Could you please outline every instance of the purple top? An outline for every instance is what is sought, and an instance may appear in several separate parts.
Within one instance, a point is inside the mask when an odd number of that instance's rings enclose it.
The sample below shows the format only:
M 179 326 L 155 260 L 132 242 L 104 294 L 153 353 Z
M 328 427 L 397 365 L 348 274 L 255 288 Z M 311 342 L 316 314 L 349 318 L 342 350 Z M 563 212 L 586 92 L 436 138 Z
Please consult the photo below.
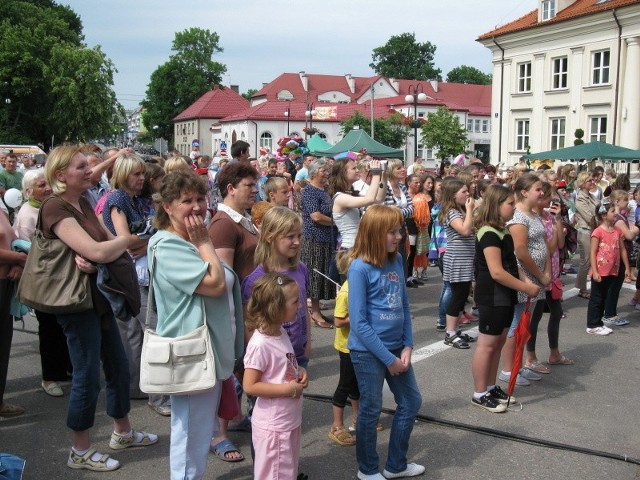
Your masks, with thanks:
M 305 349 L 307 342 L 309 333 L 307 329 L 307 311 L 306 300 L 308 296 L 309 286 L 309 275 L 307 267 L 303 262 L 299 262 L 297 269 L 292 269 L 282 273 L 292 277 L 298 285 L 300 298 L 300 305 L 297 316 L 295 321 L 290 323 L 283 323 L 282 326 L 288 335 L 295 352 L 296 358 L 299 364 L 304 366 L 308 363 L 308 359 L 305 354 Z M 243 304 L 247 304 L 251 296 L 253 285 L 260 277 L 267 273 L 263 266 L 259 265 L 243 280 L 241 292 Z

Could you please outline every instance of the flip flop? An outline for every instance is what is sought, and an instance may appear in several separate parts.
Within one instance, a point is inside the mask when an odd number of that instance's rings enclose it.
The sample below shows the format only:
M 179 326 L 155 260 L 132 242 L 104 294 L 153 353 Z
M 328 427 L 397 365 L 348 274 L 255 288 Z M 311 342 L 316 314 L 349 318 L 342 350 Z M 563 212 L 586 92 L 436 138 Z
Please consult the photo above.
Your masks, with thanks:
M 232 442 L 227 438 L 226 438 L 215 445 L 210 445 L 210 451 L 214 453 L 217 457 L 224 461 L 232 463 L 242 461 L 246 458 L 244 456 Z M 241 456 L 238 458 L 230 458 L 226 457 L 226 453 L 237 453 Z
M 527 368 L 537 373 L 543 374 L 547 374 L 551 373 L 549 369 L 544 365 L 541 363 L 537 361 L 529 363 L 525 363 L 525 368 Z
M 547 363 L 550 365 L 574 365 L 574 361 L 572 359 L 568 358 L 563 355 L 559 361 L 555 361 L 553 362 L 549 360 Z

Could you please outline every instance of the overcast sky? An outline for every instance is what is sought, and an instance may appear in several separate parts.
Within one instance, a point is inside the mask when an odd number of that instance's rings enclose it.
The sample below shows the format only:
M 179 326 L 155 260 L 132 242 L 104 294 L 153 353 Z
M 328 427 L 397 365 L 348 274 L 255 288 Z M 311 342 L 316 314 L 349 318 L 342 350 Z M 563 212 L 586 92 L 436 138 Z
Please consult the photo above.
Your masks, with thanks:
M 522 16 L 537 7 L 538 0 L 322 0 L 307 1 L 273 0 L 57 0 L 61 4 L 69 5 L 82 19 L 86 43 L 90 47 L 99 45 L 116 66 L 115 90 L 119 100 L 127 109 L 134 108 L 144 97 L 151 73 L 168 59 L 175 32 L 197 27 L 217 32 L 224 51 L 213 58 L 228 67 L 222 83 L 239 85 L 241 93 L 275 79 L 280 73 L 304 71 L 308 73 L 365 76 L 374 74 L 369 65 L 373 49 L 385 44 L 392 35 L 413 31 L 419 43 L 428 41 L 437 46 L 434 65 L 442 70 L 443 80 L 452 68 L 462 65 L 473 66 L 489 74 L 492 70 L 490 51 L 475 41 L 478 36 Z

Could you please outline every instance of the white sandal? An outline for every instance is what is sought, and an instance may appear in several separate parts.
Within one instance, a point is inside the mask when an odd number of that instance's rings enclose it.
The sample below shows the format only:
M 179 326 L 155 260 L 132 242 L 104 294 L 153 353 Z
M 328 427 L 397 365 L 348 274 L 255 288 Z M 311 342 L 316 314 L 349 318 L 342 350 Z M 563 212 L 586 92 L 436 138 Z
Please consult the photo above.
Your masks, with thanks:
M 97 460 L 92 460 L 92 456 L 97 452 L 95 448 L 90 448 L 85 454 L 81 456 L 77 454 L 71 449 L 67 464 L 67 466 L 73 469 L 84 469 L 101 472 L 106 471 L 112 471 L 120 468 L 120 463 L 114 459 L 111 459 L 116 462 L 115 465 L 109 466 L 107 462 L 111 457 L 107 454 L 98 454 L 102 456 Z

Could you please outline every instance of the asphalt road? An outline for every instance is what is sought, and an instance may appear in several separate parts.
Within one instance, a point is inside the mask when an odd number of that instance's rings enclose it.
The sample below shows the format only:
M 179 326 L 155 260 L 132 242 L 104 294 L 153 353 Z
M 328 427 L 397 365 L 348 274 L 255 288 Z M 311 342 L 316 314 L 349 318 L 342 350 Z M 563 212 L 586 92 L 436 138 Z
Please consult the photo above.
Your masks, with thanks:
M 633 459 L 640 459 L 640 418 L 638 414 L 640 369 L 637 344 L 640 331 L 640 312 L 626 305 L 633 293 L 632 287 L 622 289 L 619 312 L 631 321 L 630 325 L 618 328 L 608 337 L 591 336 L 585 333 L 587 301 L 575 296 L 571 276 L 564 278 L 566 283 L 564 308 L 568 316 L 561 324 L 560 348 L 565 355 L 575 360 L 575 366 L 551 366 L 553 372 L 529 387 L 517 387 L 516 394 L 520 403 L 504 414 L 493 414 L 471 405 L 472 384 L 470 363 L 474 347 L 466 351 L 443 346 L 442 334 L 434 329 L 441 281 L 433 268 L 427 285 L 410 291 L 414 321 L 415 352 L 414 366 L 424 400 L 409 448 L 410 460 L 426 465 L 425 479 L 634 479 L 640 478 L 640 469 Z M 156 446 L 120 451 L 113 456 L 122 462 L 122 468 L 112 473 L 99 473 L 71 470 L 65 466 L 70 440 L 65 424 L 67 396 L 53 399 L 42 392 L 37 335 L 15 331 L 5 400 L 26 406 L 28 414 L 12 419 L 0 419 L 0 452 L 13 453 L 27 459 L 24 479 L 90 479 L 94 478 L 131 479 L 156 479 L 168 477 L 169 419 L 158 416 L 147 407 L 145 401 L 133 401 L 131 416 L 135 428 L 159 434 L 160 440 Z M 309 370 L 311 381 L 304 407 L 302 451 L 299 469 L 313 479 L 354 479 L 357 471 L 354 447 L 338 447 L 326 437 L 331 420 L 331 404 L 326 401 L 333 393 L 338 379 L 338 356 L 333 347 L 333 331 L 313 328 L 314 348 Z M 248 433 L 231 433 L 230 437 L 248 458 L 240 463 L 225 463 L 211 454 L 206 479 L 247 479 L 252 477 Z M 93 436 L 94 446 L 105 453 L 109 451 L 110 420 L 104 413 L 104 404 L 101 396 Z M 546 322 L 543 318 L 538 339 L 538 354 L 541 361 L 547 359 Z M 379 434 L 378 450 L 384 463 L 389 439 L 389 428 Z M 384 405 L 392 412 L 395 403 L 387 392 Z M 391 424 L 391 414 L 382 414 L 381 422 L 388 428 Z M 28 317 L 24 327 L 34 330 L 36 322 Z M 529 438 L 526 443 L 509 439 L 507 435 Z M 542 442 L 554 442 L 555 449 Z

